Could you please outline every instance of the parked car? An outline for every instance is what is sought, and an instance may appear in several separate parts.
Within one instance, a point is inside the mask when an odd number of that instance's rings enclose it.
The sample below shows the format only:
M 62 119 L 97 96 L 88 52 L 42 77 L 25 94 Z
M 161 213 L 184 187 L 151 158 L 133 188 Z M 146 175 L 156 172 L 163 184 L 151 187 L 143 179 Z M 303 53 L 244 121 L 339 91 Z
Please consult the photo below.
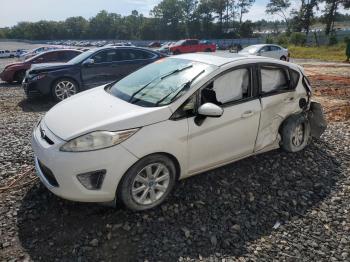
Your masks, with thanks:
M 154 51 L 143 48 L 129 47 L 104 47 L 87 51 L 78 56 L 66 63 L 62 63 L 35 65 L 28 71 L 22 85 L 28 97 L 32 97 L 36 95 L 51 95 L 57 101 L 61 101 L 72 95 L 84 90 L 111 82 L 119 80 L 129 74 L 142 67 L 165 56 Z
M 12 52 L 14 56 L 15 57 L 19 57 L 23 54 L 29 51 L 25 49 L 18 49 Z
M 71 49 L 64 49 L 60 50 L 57 50 L 41 53 L 24 61 L 25 62 L 19 62 L 7 65 L 4 69 L 0 74 L 0 78 L 4 81 L 10 83 L 14 81 L 20 83 L 24 80 L 25 72 L 34 64 L 46 63 L 61 62 L 66 62 L 72 59 L 78 55 L 82 53 L 82 51 Z
M 0 50 L 0 58 L 10 58 L 14 57 L 14 54 L 8 50 Z
M 171 46 L 176 43 L 173 42 L 167 42 L 165 43 L 158 49 L 155 50 L 157 51 L 164 54 L 170 54 L 170 46 Z
M 189 54 L 166 58 L 151 64 L 133 73 L 114 84 L 99 87 L 72 97 L 52 108 L 37 125 L 32 136 L 32 146 L 34 151 L 37 174 L 46 187 L 58 196 L 75 201 L 90 202 L 106 202 L 118 200 L 131 210 L 146 210 L 161 204 L 169 194 L 178 180 L 212 169 L 243 158 L 281 147 L 288 152 L 296 152 L 304 149 L 310 140 L 310 135 L 318 136 L 326 129 L 320 104 L 310 101 L 311 91 L 310 85 L 300 66 L 280 61 L 259 57 L 244 57 L 236 55 L 229 58 L 207 54 Z
M 181 40 L 177 42 L 170 47 L 170 52 L 176 55 L 184 53 L 203 52 L 215 52 L 216 50 L 216 45 L 208 42 L 200 42 L 199 40 L 195 39 L 187 39 L 185 40 Z
M 246 55 L 252 55 L 263 56 L 277 59 L 285 61 L 289 61 L 290 55 L 288 49 L 286 49 L 282 47 L 277 45 L 267 44 L 261 44 L 257 45 L 252 45 L 247 47 L 243 49 L 238 53 Z
M 150 48 L 156 48 L 161 47 L 161 43 L 159 42 L 152 42 L 147 46 Z
M 35 56 L 40 53 L 52 50 L 59 49 L 59 47 L 51 46 L 42 46 L 21 54 L 19 57 L 19 59 L 23 61 L 28 59 L 34 56 Z

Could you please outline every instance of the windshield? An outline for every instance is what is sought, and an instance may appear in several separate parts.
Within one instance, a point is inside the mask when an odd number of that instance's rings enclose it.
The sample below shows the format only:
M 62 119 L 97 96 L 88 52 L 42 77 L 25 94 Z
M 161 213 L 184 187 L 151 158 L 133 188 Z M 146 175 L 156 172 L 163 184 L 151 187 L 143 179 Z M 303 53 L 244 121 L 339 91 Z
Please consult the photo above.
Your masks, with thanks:
M 110 90 L 111 94 L 125 101 L 142 106 L 149 107 L 161 106 L 169 104 L 184 94 L 190 87 L 193 81 L 197 81 L 217 68 L 215 66 L 183 59 L 173 58 L 168 58 L 159 60 L 129 75 L 112 86 Z
M 245 48 L 240 51 L 241 52 L 248 53 L 252 54 L 257 52 L 259 48 L 258 46 L 249 46 Z
M 84 52 L 67 62 L 67 64 L 77 64 L 82 62 L 89 57 L 94 53 L 94 50 L 90 50 L 85 52 Z

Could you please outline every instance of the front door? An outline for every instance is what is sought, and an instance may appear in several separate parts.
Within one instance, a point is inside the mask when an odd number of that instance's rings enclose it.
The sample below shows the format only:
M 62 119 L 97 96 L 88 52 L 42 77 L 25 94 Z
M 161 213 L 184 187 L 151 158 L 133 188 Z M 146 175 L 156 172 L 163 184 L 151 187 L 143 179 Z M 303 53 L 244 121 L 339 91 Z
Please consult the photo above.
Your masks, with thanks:
M 97 53 L 90 57 L 90 58 L 94 60 L 93 64 L 82 65 L 81 72 L 83 83 L 86 88 L 90 88 L 105 84 L 114 81 L 115 70 L 113 61 L 114 61 L 116 54 L 116 50 L 108 49 L 109 50 L 104 50 Z
M 253 153 L 259 125 L 260 113 L 261 107 L 259 99 L 253 95 L 252 80 L 252 76 L 253 68 L 248 67 L 226 72 L 200 91 L 200 104 L 209 103 L 214 103 L 224 108 L 224 114 L 218 118 L 212 118 L 208 117 L 203 121 L 201 125 L 196 124 L 193 118 L 188 118 L 189 130 L 189 136 L 188 140 L 189 148 L 189 173 L 196 173 L 248 155 Z

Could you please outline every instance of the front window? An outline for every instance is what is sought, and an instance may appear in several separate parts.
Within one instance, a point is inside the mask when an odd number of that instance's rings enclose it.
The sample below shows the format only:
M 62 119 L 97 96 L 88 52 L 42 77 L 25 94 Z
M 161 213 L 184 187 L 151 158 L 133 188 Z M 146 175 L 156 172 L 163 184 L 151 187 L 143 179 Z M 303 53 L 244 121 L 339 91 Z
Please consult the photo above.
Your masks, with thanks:
M 68 64 L 74 65 L 72 64 L 78 64 L 82 62 L 88 58 L 93 54 L 96 52 L 93 50 L 88 50 L 90 51 L 85 51 L 87 52 L 82 53 L 69 61 L 68 60 Z
M 173 45 L 175 46 L 181 46 L 187 41 L 185 40 L 180 40 Z
M 185 59 L 170 58 L 159 60 L 131 74 L 118 82 L 111 87 L 110 92 L 115 96 L 130 103 L 148 107 L 164 106 L 174 101 L 188 91 L 191 86 L 191 84 L 197 81 L 217 68 L 216 66 L 188 60 Z

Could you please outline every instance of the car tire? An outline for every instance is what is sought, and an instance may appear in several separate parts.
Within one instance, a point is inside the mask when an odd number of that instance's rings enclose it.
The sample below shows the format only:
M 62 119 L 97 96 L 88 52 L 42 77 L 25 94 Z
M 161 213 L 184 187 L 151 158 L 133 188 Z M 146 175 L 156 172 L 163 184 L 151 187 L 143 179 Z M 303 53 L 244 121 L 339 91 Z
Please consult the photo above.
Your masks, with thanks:
M 204 51 L 207 52 L 212 52 L 210 48 L 208 48 Z
M 172 53 L 175 55 L 179 55 L 181 52 L 178 50 L 176 50 Z
M 16 73 L 14 77 L 15 82 L 20 83 L 22 83 L 23 79 L 24 79 L 25 75 L 26 72 L 23 70 L 16 72 Z
M 140 160 L 129 169 L 120 181 L 117 192 L 117 198 L 126 208 L 136 211 L 141 211 L 150 209 L 155 207 L 162 203 L 165 200 L 172 190 L 175 184 L 177 176 L 176 173 L 176 168 L 174 163 L 171 159 L 164 155 L 159 154 L 155 154 L 144 157 Z
M 287 61 L 286 57 L 284 56 L 283 55 L 280 59 L 280 60 L 285 61 Z
M 281 128 L 281 132 L 282 141 L 281 146 L 285 151 L 290 152 L 297 152 L 303 150 L 308 144 L 310 140 L 311 136 L 311 131 L 310 124 L 306 116 L 301 114 L 293 115 L 287 118 L 283 124 Z
M 52 86 L 51 91 L 52 96 L 55 101 L 58 102 L 62 101 L 67 98 L 79 92 L 79 87 L 76 81 L 70 78 L 62 78 L 55 81 Z

